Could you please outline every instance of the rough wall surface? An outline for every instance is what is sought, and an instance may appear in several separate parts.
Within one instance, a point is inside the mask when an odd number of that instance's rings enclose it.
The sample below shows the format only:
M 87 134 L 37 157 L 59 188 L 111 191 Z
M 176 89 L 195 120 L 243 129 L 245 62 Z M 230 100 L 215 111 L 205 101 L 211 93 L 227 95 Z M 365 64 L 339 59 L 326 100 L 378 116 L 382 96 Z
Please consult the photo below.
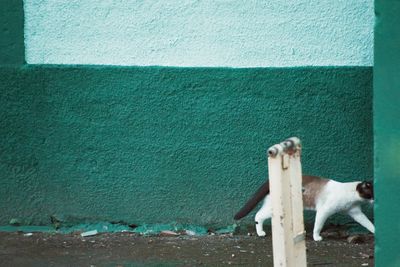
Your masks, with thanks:
M 288 136 L 299 136 L 304 142 L 303 172 L 335 178 L 343 181 L 372 178 L 372 138 L 371 111 L 372 77 L 371 68 L 329 68 L 235 69 L 213 68 L 97 67 L 26 66 L 19 68 L 0 68 L 0 181 L 0 225 L 7 224 L 11 218 L 20 218 L 24 223 L 49 224 L 51 215 L 70 221 L 123 221 L 133 223 L 147 223 L 176 222 L 204 225 L 225 225 L 233 222 L 232 216 L 264 180 L 267 174 L 266 148 Z M 349 148 L 364 153 L 348 153 Z
M 92 64 L 149 66 L 150 65 L 175 66 L 258 67 L 295 66 L 373 66 L 373 29 L 374 17 L 373 0 L 297 0 L 293 1 L 279 0 L 268 1 L 214 0 L 159 1 L 125 0 L 118 1 L 112 0 L 60 0 L 56 1 L 36 0 L 25 0 L 25 35 L 27 62 L 33 64 Z
M 374 150 L 375 154 L 374 165 L 376 192 L 375 217 L 376 229 L 376 266 L 381 267 L 391 267 L 400 266 L 400 257 L 398 248 L 400 224 L 400 196 L 398 192 L 399 185 L 400 171 L 399 165 L 400 161 L 400 107 L 399 103 L 400 97 L 400 16 L 400 1 L 386 1 L 376 0 L 376 12 L 377 16 L 375 42 L 374 90 Z
M 3 23 L 0 57 L 0 225 L 8 224 L 11 218 L 18 218 L 22 224 L 50 225 L 52 216 L 73 224 L 89 222 L 164 223 L 174 222 L 201 225 L 225 226 L 233 222 L 232 216 L 268 175 L 265 148 L 289 136 L 298 135 L 304 142 L 303 168 L 306 173 L 327 176 L 343 181 L 372 178 L 372 141 L 371 118 L 372 70 L 368 67 L 336 67 L 292 68 L 296 65 L 372 65 L 372 2 L 363 0 L 341 1 L 294 1 L 289 5 L 283 1 L 246 1 L 170 1 L 166 4 L 161 1 L 59 1 L 25 0 L 25 42 L 28 63 L 206 66 L 291 66 L 287 68 L 236 68 L 112 67 L 57 65 L 23 65 L 24 57 L 22 37 L 24 16 L 21 1 L 3 1 L 0 19 Z M 345 153 L 349 147 L 364 153 Z
M 24 19 L 23 4 L 21 0 L 0 0 L 0 65 L 22 65 L 25 61 L 24 31 L 23 24 L 24 26 Z

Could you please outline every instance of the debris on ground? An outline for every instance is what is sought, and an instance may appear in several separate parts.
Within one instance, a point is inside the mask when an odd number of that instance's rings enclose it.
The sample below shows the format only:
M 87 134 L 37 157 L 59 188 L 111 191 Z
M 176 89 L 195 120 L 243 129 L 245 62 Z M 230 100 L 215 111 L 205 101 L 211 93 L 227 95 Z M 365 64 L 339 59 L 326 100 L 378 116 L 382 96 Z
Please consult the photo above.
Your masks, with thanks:
M 179 234 L 173 231 L 167 230 L 162 231 L 160 232 L 160 236 L 178 236 Z
M 365 242 L 365 240 L 363 236 L 361 235 L 352 235 L 347 238 L 348 243 L 353 244 L 360 244 Z
M 205 266 L 224 266 L 230 264 L 234 266 L 273 266 L 272 247 L 272 240 L 269 232 L 266 237 L 260 238 L 253 233 L 253 236 L 247 236 L 247 230 L 244 234 L 231 236 L 227 235 L 203 235 L 194 237 L 181 234 L 177 236 L 165 236 L 157 235 L 145 236 L 141 234 L 129 232 L 121 233 L 102 233 L 83 240 L 77 232 L 67 234 L 45 233 L 36 232 L 27 239 L 22 232 L 0 232 L 0 261 L 2 266 L 14 266 L 23 267 L 51 265 L 56 266 Z M 363 266 L 374 267 L 374 259 L 369 256 L 374 254 L 374 242 L 373 235 L 363 235 L 365 242 L 360 244 L 348 243 L 347 238 L 337 239 L 324 238 L 321 242 L 313 242 L 311 233 L 306 238 L 308 266 L 337 266 L 344 267 Z
M 84 237 L 93 236 L 98 234 L 98 231 L 96 230 L 90 230 L 92 231 L 88 231 L 81 233 L 81 236 Z
M 195 236 L 196 234 L 196 232 L 191 230 L 185 230 L 185 233 L 190 236 Z
M 362 252 L 360 252 L 360 256 L 363 258 L 368 259 L 373 259 L 374 257 L 374 255 L 372 254 L 366 254 Z

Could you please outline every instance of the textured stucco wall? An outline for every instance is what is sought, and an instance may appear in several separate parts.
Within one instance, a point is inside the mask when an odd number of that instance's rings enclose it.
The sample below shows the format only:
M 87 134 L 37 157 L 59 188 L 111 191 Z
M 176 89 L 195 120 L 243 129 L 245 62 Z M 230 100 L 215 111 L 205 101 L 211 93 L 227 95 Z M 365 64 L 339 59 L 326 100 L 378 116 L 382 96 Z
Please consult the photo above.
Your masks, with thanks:
M 0 63 L 0 225 L 5 225 L 13 218 L 19 218 L 23 224 L 50 224 L 50 215 L 75 224 L 100 221 L 140 223 L 165 223 L 176 222 L 201 225 L 225 225 L 233 223 L 232 216 L 267 176 L 265 148 L 289 136 L 298 135 L 304 142 L 304 172 L 332 177 L 343 181 L 372 178 L 371 82 L 372 72 L 370 67 L 268 68 L 239 69 L 223 68 L 201 68 L 84 66 L 78 67 L 66 65 L 51 66 L 29 65 L 7 68 L 3 59 Z M 371 59 L 371 6 L 369 1 L 339 1 L 334 5 L 321 1 L 296 1 L 289 5 L 283 1 L 263 3 L 259 1 L 224 1 L 186 1 L 180 6 L 175 2 L 129 1 L 30 1 L 25 1 L 26 49 L 29 63 L 81 63 L 151 65 L 259 66 L 326 65 L 371 65 Z M 6 30 L 1 34 L 3 45 L 22 38 L 22 0 L 0 2 L 16 31 L 11 34 Z M 23 64 L 23 49 L 16 49 L 10 54 L 0 52 L 15 64 Z M 353 154 L 342 155 L 350 147 L 365 153 Z
M 373 59 L 373 25 L 374 21 L 373 0 L 297 0 L 293 1 L 279 0 L 268 1 L 214 0 L 159 1 L 107 0 L 60 0 L 56 1 L 36 0 L 25 0 L 25 36 L 27 62 L 33 64 L 101 64 L 146 66 L 151 65 L 176 66 L 220 66 L 243 67 L 298 66 L 371 66 Z
M 23 223 L 49 224 L 51 214 L 71 222 L 100 221 L 122 221 L 134 223 L 162 223 L 174 221 L 202 225 L 224 225 L 233 223 L 232 216 L 267 177 L 266 148 L 288 136 L 298 135 L 304 142 L 303 165 L 304 172 L 332 177 L 343 181 L 372 178 L 372 141 L 371 108 L 372 79 L 371 68 L 305 68 L 259 69 L 106 67 L 27 66 L 20 68 L 0 68 L 0 181 L 0 225 L 7 224 L 11 218 L 20 218 Z M 364 153 L 349 153 L 349 148 L 355 151 Z
M 400 196 L 399 191 L 400 179 L 400 90 L 400 0 L 391 1 L 376 0 L 376 8 L 375 49 L 374 84 L 374 151 L 375 155 L 374 164 L 374 168 L 376 191 L 375 217 L 376 227 L 376 267 L 391 267 L 400 266 L 400 256 L 398 246 L 400 240 L 399 236 L 400 228 Z
M 20 65 L 24 63 L 25 59 L 24 34 L 24 19 L 23 2 L 20 0 L 0 0 L 0 65 Z

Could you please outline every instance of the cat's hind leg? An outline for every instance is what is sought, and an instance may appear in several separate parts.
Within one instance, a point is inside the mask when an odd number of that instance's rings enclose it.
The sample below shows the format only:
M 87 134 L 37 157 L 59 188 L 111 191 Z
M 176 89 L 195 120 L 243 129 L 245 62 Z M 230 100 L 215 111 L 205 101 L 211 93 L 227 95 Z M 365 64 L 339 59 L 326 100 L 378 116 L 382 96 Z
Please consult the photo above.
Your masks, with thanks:
M 324 224 L 327 219 L 331 214 L 331 212 L 329 212 L 329 209 L 319 208 L 317 211 L 315 218 L 313 233 L 313 237 L 314 241 L 320 241 L 322 240 L 322 236 L 321 238 L 320 233 L 322 229 Z
M 264 230 L 263 229 L 263 225 L 264 221 L 270 218 L 271 218 L 272 213 L 270 195 L 269 196 L 268 194 L 264 200 L 263 204 L 259 211 L 256 213 L 255 217 L 256 231 L 258 236 L 265 236 L 266 234 Z

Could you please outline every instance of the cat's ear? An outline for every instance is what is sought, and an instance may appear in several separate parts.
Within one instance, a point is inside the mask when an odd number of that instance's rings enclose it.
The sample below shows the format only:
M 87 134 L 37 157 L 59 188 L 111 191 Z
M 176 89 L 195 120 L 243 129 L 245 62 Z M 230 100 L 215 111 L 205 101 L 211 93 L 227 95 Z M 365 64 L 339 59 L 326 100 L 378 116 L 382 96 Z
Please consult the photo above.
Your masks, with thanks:
M 361 197 L 365 199 L 369 199 L 370 200 L 374 198 L 373 189 L 373 184 L 374 183 L 365 181 L 363 182 L 358 183 L 356 189 L 360 196 Z
M 372 188 L 371 189 L 373 188 L 373 184 L 370 182 L 365 182 L 365 187 L 368 189 Z

